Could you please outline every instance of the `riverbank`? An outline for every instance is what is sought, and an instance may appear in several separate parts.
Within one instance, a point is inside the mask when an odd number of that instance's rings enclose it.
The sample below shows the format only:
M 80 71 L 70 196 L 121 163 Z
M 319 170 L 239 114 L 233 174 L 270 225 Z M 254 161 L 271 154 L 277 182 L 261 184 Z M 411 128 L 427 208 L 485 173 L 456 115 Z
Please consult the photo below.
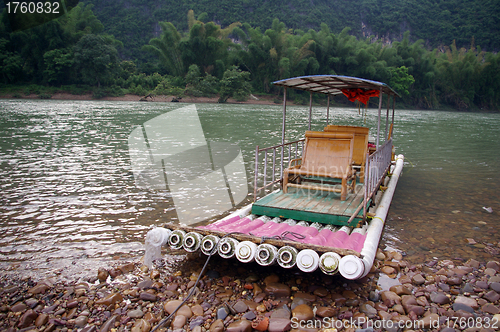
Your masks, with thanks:
M 135 95 L 129 94 L 113 97 L 109 96 L 97 99 L 94 99 L 91 93 L 78 95 L 62 92 L 58 92 L 51 95 L 48 99 L 53 100 L 90 100 L 113 101 L 132 101 L 155 102 L 175 102 L 173 101 L 184 103 L 218 103 L 218 97 L 199 97 L 187 96 L 180 98 L 175 96 L 165 95 L 161 95 L 147 98 Z M 226 103 L 231 104 L 249 104 L 272 105 L 278 105 L 274 102 L 275 96 L 265 95 L 252 95 L 245 101 L 237 101 L 231 98 L 228 99 Z M 0 95 L 0 99 L 41 99 L 38 94 L 21 95 L 12 93 L 4 93 Z
M 71 282 L 63 282 L 53 278 L 35 282 L 30 279 L 18 280 L 3 276 L 1 280 L 0 327 L 3 331 L 150 331 L 180 304 L 194 286 L 194 294 L 167 325 L 169 330 L 186 331 L 340 331 L 398 331 L 401 326 L 407 331 L 494 331 L 500 327 L 500 263 L 496 261 L 480 262 L 470 258 L 466 262 L 446 260 L 414 264 L 404 260 L 400 253 L 393 251 L 379 251 L 372 272 L 360 281 L 348 281 L 339 276 L 327 276 L 318 271 L 305 274 L 296 269 L 287 270 L 242 263 L 214 256 L 196 286 L 196 281 L 206 260 L 205 256 L 191 255 L 172 265 L 160 260 L 151 271 L 137 260 L 109 268 L 101 268 L 91 277 Z

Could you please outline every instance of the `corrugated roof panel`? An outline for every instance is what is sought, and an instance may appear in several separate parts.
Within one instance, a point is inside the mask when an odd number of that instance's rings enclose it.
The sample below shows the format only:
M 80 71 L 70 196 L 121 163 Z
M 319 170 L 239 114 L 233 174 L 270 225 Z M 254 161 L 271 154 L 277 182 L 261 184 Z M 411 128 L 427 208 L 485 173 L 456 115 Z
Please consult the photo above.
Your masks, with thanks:
M 382 92 L 386 94 L 399 96 L 396 92 L 385 83 L 353 77 L 334 75 L 315 75 L 309 76 L 296 77 L 273 82 L 274 85 L 293 88 L 296 89 L 318 93 L 334 95 L 342 94 L 342 89 L 349 89 L 358 88 L 368 90 L 374 89 L 378 90 L 382 89 Z

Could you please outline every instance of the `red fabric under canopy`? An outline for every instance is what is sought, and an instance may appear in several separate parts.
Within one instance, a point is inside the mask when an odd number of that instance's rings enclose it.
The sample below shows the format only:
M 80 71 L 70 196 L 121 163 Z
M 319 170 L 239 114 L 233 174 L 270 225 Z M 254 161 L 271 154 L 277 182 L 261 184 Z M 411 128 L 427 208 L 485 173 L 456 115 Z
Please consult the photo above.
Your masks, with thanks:
M 351 89 L 342 89 L 342 93 L 352 102 L 356 101 L 354 100 L 358 100 L 361 102 L 366 105 L 370 97 L 378 97 L 379 95 L 379 90 L 366 90 L 358 88 L 353 88 Z

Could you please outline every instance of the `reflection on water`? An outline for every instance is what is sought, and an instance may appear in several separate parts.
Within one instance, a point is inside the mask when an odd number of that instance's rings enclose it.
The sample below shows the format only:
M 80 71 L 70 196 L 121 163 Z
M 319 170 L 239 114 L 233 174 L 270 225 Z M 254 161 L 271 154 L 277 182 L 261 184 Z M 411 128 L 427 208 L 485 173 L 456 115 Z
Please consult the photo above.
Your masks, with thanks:
M 137 256 L 142 253 L 145 234 L 151 225 L 178 219 L 168 190 L 146 190 L 135 186 L 128 153 L 128 137 L 134 128 L 157 116 L 178 108 L 177 104 L 85 101 L 20 101 L 0 100 L 0 269 L 26 268 L 46 270 L 86 258 L 88 262 L 104 262 L 115 256 Z M 405 155 L 406 163 L 391 209 L 383 241 L 406 252 L 411 259 L 418 261 L 435 257 L 489 259 L 498 247 L 497 225 L 500 208 L 499 198 L 500 144 L 500 116 L 496 114 L 475 114 L 425 111 L 400 111 L 396 115 L 395 142 L 397 152 Z M 269 106 L 197 104 L 198 114 L 207 140 L 237 144 L 243 153 L 248 179 L 252 181 L 252 165 L 255 145 L 268 146 L 281 142 L 281 106 Z M 290 106 L 287 121 L 287 140 L 297 139 L 307 128 L 307 108 Z M 356 110 L 333 109 L 334 122 L 341 124 L 359 124 L 362 120 Z M 322 130 L 325 110 L 318 107 L 313 114 L 313 129 Z M 374 129 L 376 111 L 371 111 L 365 122 Z M 474 239 L 476 245 L 466 244 L 466 238 Z M 492 207 L 493 213 L 487 213 L 483 207 Z

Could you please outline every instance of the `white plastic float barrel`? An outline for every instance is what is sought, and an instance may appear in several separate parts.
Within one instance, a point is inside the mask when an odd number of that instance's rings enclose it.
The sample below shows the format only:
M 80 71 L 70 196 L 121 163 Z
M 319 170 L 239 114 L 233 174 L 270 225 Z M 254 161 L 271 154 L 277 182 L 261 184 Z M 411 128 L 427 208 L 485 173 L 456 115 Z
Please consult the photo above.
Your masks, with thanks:
M 310 225 L 310 227 L 316 228 L 319 232 L 323 227 L 323 225 L 322 224 L 318 222 L 315 222 Z
M 278 258 L 277 260 L 279 265 L 284 268 L 291 268 L 295 266 L 296 264 L 296 259 L 298 254 L 298 250 L 296 248 L 289 246 L 282 246 L 278 251 L 278 255 L 277 253 Z
M 194 252 L 198 250 L 200 248 L 203 236 L 200 234 L 196 232 L 190 232 L 185 235 L 185 236 L 183 240 L 183 248 L 188 252 Z
M 323 227 L 325 228 L 322 229 L 327 229 L 333 232 L 335 232 L 337 229 L 337 227 L 331 224 L 329 224 Z
M 366 223 L 363 227 L 353 229 L 349 237 L 346 241 L 343 246 L 343 248 L 353 250 L 357 252 L 360 252 L 364 243 L 366 231 L 368 227 Z
M 322 272 L 328 275 L 333 275 L 337 273 L 339 268 L 339 262 L 341 259 L 340 255 L 336 253 L 332 252 L 327 252 L 323 254 L 322 254 L 320 258 L 319 259 L 319 266 Z
M 226 237 L 226 238 L 221 239 L 218 246 L 218 252 L 221 257 L 227 259 L 232 258 L 235 254 L 236 248 L 239 242 L 239 241 L 233 238 Z
M 277 261 L 278 255 L 278 250 L 274 245 L 263 243 L 265 244 L 260 244 L 257 248 L 255 256 L 255 259 L 258 264 L 264 266 L 268 266 L 273 264 Z
M 183 245 L 183 241 L 184 237 L 186 234 L 186 232 L 182 230 L 174 230 L 171 234 L 168 241 L 170 248 L 175 250 L 177 249 L 181 249 Z
M 396 160 L 396 165 L 393 170 L 391 178 L 387 186 L 387 188 L 378 205 L 375 216 L 370 223 L 361 253 L 361 258 L 351 255 L 345 256 L 340 260 L 339 271 L 341 275 L 348 279 L 357 279 L 366 276 L 369 272 L 373 264 L 376 253 L 390 204 L 396 188 L 397 183 L 403 167 L 404 159 L 404 155 L 399 155 Z
M 339 269 L 341 275 L 347 279 L 353 280 L 362 277 L 365 270 L 365 266 L 360 258 L 353 255 L 346 255 L 340 260 Z
M 257 250 L 257 245 L 254 243 L 250 241 L 242 241 L 237 245 L 236 250 L 236 258 L 240 261 L 244 263 L 248 263 L 253 261 L 255 259 L 255 255 Z
M 204 237 L 201 243 L 201 250 L 205 255 L 209 255 L 213 252 L 211 251 L 216 251 L 216 247 L 219 241 L 219 237 L 211 234 Z
M 312 272 L 316 270 L 318 268 L 319 264 L 319 255 L 314 250 L 308 249 L 304 249 L 299 252 L 296 259 L 296 264 L 299 269 L 304 272 Z
M 145 243 L 145 250 L 144 263 L 148 268 L 152 268 L 152 262 L 156 259 L 161 258 L 161 247 L 168 243 L 169 238 L 172 232 L 172 230 L 161 227 L 156 227 L 147 232 Z

